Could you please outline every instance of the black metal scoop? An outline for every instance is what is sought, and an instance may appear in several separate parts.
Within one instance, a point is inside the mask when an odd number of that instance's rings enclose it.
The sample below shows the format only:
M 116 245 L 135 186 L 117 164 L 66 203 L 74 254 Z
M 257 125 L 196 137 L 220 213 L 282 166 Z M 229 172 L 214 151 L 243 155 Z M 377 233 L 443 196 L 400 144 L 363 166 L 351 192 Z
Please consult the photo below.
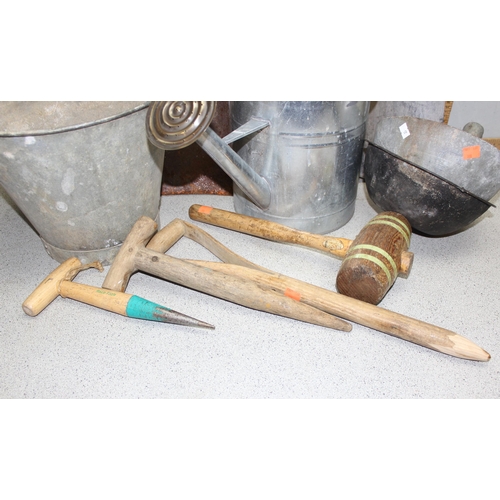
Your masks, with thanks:
M 364 177 L 368 193 L 373 202 L 383 211 L 397 211 L 408 219 L 414 231 L 431 236 L 445 236 L 464 229 L 494 205 L 463 186 L 459 185 L 435 171 L 440 171 L 459 179 L 464 179 L 471 185 L 486 185 L 482 190 L 490 194 L 498 179 L 492 179 L 488 186 L 482 178 L 474 184 L 472 167 L 481 171 L 481 175 L 500 175 L 500 163 L 495 163 L 500 154 L 493 146 L 467 133 L 437 122 L 405 117 L 392 117 L 390 125 L 395 139 L 383 137 L 381 141 L 390 144 L 391 150 L 377 142 L 377 133 L 373 142 L 369 141 L 365 154 Z M 486 152 L 485 159 L 476 160 L 476 164 L 462 162 L 456 155 L 456 149 L 460 151 L 470 143 L 474 144 L 479 143 Z M 412 141 L 402 145 L 404 137 L 400 138 L 400 130 L 393 131 L 396 124 L 408 122 L 411 124 Z M 410 156 L 430 165 L 432 170 L 408 158 Z M 460 134 L 460 143 L 455 145 L 449 141 Z M 423 132 L 433 131 L 430 135 L 418 134 L 421 123 Z M 387 127 L 387 123 L 382 119 L 378 126 Z M 448 131 L 443 129 L 451 129 L 452 137 L 447 137 Z M 440 142 L 446 138 L 446 143 L 440 149 Z M 465 168 L 470 168 L 472 173 L 464 172 Z M 487 169 L 482 168 L 485 160 Z M 405 157 L 398 154 L 402 150 Z M 484 162 L 478 165 L 478 161 Z

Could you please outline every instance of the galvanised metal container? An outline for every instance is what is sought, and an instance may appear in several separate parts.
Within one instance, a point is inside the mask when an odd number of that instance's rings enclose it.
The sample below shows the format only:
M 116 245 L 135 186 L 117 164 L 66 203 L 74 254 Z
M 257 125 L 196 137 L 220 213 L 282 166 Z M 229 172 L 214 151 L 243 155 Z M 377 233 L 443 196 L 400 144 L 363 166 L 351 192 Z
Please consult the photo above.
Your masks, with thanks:
M 245 163 L 269 185 L 270 199 L 268 206 L 260 206 L 249 198 L 236 181 L 234 185 L 234 205 L 237 212 L 277 222 L 300 230 L 324 234 L 335 230 L 347 223 L 354 213 L 369 103 L 364 101 L 240 101 L 231 103 L 231 115 L 234 128 L 240 128 L 250 121 L 260 120 L 268 122 L 268 126 L 233 143 L 233 148 Z
M 364 101 L 240 101 L 231 103 L 231 118 L 236 129 L 222 139 L 209 127 L 217 106 L 214 101 L 154 101 L 149 108 L 147 118 L 148 137 L 155 146 L 168 150 L 185 148 L 196 142 L 233 180 L 235 210 L 240 213 L 274 221 L 301 230 L 317 233 L 328 233 L 344 225 L 353 214 L 360 170 L 369 103 Z
M 110 264 L 137 219 L 144 215 L 157 220 L 159 214 L 164 151 L 151 145 L 147 138 L 145 122 L 148 103 L 139 102 L 0 102 L 0 183 L 38 233 L 49 255 L 60 262 L 75 256 L 85 264 L 99 259 L 105 265 Z
M 372 201 L 380 210 L 398 212 L 408 219 L 414 231 L 430 236 L 448 236 L 465 229 L 494 205 L 489 201 L 500 191 L 500 150 L 480 138 L 484 130 L 480 124 L 471 121 L 461 130 L 439 122 L 412 117 L 382 117 L 377 123 L 373 141 L 368 141 L 364 165 L 364 175 L 367 191 Z

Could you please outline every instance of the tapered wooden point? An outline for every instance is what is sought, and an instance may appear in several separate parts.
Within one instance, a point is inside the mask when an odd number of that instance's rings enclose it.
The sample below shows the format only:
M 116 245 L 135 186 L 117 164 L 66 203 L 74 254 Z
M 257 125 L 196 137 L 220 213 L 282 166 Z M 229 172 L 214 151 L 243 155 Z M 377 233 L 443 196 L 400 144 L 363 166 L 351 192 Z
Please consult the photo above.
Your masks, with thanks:
M 443 345 L 443 343 L 438 344 L 429 343 L 429 347 L 444 353 L 457 357 L 470 360 L 486 362 L 491 359 L 491 355 L 486 351 L 471 341 L 460 335 L 457 334 L 449 336 L 449 345 Z

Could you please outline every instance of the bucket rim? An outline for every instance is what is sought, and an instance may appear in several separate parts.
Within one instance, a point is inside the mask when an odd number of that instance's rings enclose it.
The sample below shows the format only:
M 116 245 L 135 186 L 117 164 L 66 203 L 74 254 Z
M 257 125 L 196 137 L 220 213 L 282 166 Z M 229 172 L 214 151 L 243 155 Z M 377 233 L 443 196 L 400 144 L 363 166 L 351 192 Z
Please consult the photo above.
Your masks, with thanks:
M 26 137 L 47 135 L 51 135 L 87 128 L 105 123 L 110 122 L 143 110 L 149 107 L 151 101 L 146 101 L 131 108 L 115 114 L 96 119 L 90 122 L 86 122 L 50 129 L 41 129 L 18 132 L 4 132 L 0 131 L 0 138 L 7 138 Z

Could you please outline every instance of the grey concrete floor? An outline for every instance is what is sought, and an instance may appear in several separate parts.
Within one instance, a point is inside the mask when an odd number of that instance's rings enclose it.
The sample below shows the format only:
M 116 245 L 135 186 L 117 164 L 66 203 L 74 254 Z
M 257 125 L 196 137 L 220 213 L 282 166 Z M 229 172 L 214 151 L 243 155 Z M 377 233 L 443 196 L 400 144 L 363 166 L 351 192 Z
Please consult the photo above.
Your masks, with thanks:
M 0 190 L 0 295 L 3 307 L 0 322 L 0 398 L 336 398 L 425 399 L 436 398 L 498 398 L 500 394 L 500 265 L 500 213 L 493 207 L 464 232 L 439 239 L 413 235 L 410 249 L 416 254 L 409 279 L 399 278 L 379 306 L 455 331 L 479 345 L 491 354 L 491 361 L 484 363 L 454 358 L 356 324 L 348 334 L 253 310 L 141 273 L 132 275 L 127 291 L 215 325 L 214 331 L 131 319 L 71 300 L 59 297 L 35 318 L 25 315 L 20 305 L 37 285 L 58 265 L 46 252 L 38 236 L 4 191 Z M 292 245 L 279 244 L 200 223 L 195 223 L 236 253 L 260 265 L 333 291 L 340 261 L 325 254 Z M 161 226 L 176 218 L 189 220 L 188 209 L 195 202 L 233 211 L 233 198 L 207 195 L 181 195 L 161 198 Z M 334 234 L 352 239 L 375 214 L 361 182 L 354 217 Z M 204 248 L 183 238 L 168 253 L 178 257 L 209 260 L 213 258 Z M 95 270 L 82 271 L 74 281 L 101 287 L 107 268 L 102 274 Z

